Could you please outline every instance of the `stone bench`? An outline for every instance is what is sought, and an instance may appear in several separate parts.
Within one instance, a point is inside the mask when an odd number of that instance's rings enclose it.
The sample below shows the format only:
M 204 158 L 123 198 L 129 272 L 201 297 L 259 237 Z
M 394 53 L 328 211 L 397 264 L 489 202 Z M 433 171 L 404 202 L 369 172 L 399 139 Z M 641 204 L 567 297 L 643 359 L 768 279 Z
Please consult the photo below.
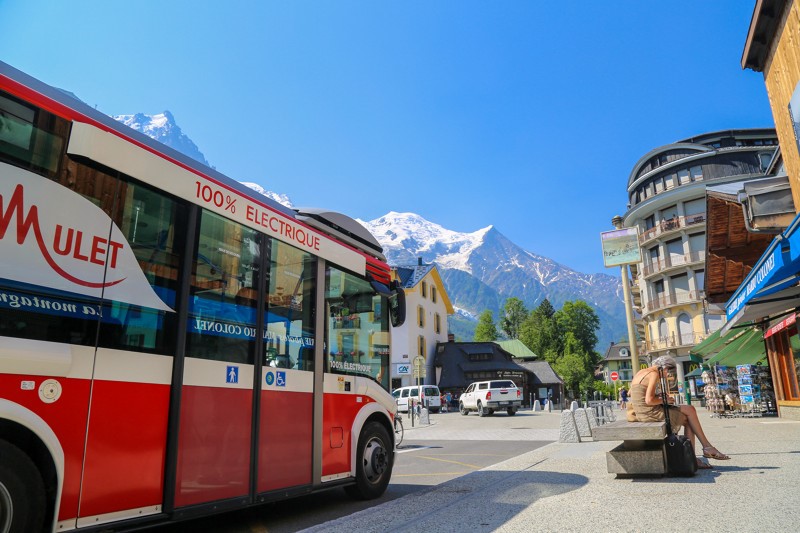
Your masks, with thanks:
M 619 421 L 593 428 L 592 433 L 593 441 L 622 441 L 622 444 L 606 453 L 608 472 L 619 475 L 666 475 L 666 460 L 664 448 L 664 439 L 666 435 L 666 422 L 636 422 Z

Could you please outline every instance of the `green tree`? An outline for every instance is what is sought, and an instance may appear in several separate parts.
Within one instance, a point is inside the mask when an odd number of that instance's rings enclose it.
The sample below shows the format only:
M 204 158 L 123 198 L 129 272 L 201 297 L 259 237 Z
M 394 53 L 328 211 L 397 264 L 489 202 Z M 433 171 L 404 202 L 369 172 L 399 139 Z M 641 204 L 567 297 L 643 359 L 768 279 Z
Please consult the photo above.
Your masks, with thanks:
M 483 311 L 479 317 L 478 323 L 475 330 L 474 339 L 475 342 L 492 342 L 497 340 L 498 336 L 498 332 L 493 319 L 493 314 L 489 309 Z
M 546 298 L 537 308 L 532 311 L 521 325 L 519 339 L 530 349 L 540 357 L 552 363 L 558 359 L 562 345 L 557 324 L 554 318 L 555 310 Z
M 581 350 L 586 356 L 588 364 L 593 366 L 599 359 L 599 355 L 594 349 L 598 339 L 597 334 L 600 324 L 596 313 L 584 300 L 566 301 L 562 308 L 555 313 L 554 317 L 559 329 L 563 334 L 572 333 L 579 344 Z M 565 347 L 564 353 L 568 353 Z
M 594 377 L 594 364 L 589 354 L 585 351 L 577 337 L 571 332 L 567 332 L 564 336 L 564 351 L 562 356 L 555 364 L 554 368 L 561 368 L 566 372 L 569 378 L 562 375 L 566 385 L 568 383 L 571 390 L 582 393 L 587 391 L 592 388 Z
M 519 339 L 521 327 L 527 317 L 528 311 L 522 301 L 515 297 L 509 297 L 506 301 L 503 307 L 500 323 L 502 331 L 511 339 Z
M 564 382 L 566 389 L 578 393 L 581 389 L 581 384 L 585 379 L 586 373 L 583 358 L 577 354 L 564 354 L 553 366 L 554 369 Z

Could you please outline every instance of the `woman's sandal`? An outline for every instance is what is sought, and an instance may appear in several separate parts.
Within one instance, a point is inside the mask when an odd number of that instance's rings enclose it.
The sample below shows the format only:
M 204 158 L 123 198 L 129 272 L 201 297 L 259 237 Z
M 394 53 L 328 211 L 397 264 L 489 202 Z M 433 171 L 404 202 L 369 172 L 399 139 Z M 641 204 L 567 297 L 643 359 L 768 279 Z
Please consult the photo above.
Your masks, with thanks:
M 706 458 L 720 460 L 729 460 L 730 457 L 720 452 L 715 447 L 711 446 L 706 446 L 708 447 L 703 447 L 703 457 Z

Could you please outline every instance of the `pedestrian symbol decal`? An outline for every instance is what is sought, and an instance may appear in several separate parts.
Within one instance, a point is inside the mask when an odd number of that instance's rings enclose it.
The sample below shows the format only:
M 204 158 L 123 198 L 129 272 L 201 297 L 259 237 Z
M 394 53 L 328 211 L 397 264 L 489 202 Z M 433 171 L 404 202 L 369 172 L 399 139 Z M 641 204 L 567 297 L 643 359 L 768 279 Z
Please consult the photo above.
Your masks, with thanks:
M 270 371 L 269 373 L 268 371 L 265 378 L 266 384 L 271 386 L 274 382 L 274 376 L 273 372 Z
M 286 373 L 282 371 L 277 371 L 277 376 L 276 385 L 280 387 L 285 387 L 286 385 Z
M 227 366 L 226 379 L 226 383 L 234 384 L 238 383 L 238 372 L 239 368 L 236 366 Z

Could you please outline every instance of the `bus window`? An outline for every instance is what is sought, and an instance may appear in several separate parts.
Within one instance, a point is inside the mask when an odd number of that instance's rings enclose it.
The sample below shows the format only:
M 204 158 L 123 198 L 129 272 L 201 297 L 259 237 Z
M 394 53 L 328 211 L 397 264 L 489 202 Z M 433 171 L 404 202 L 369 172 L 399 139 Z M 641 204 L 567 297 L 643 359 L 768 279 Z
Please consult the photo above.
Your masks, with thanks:
M 147 186 L 131 181 L 120 181 L 118 199 L 116 203 L 113 218 L 128 242 L 147 280 L 160 300 L 176 311 L 181 259 L 186 233 L 187 207 Z M 177 328 L 177 313 L 114 301 L 105 301 L 99 339 L 99 346 L 121 349 L 127 349 L 173 355 L 175 335 L 166 333 Z
M 63 150 L 65 144 L 64 140 L 69 130 L 68 122 L 45 111 L 25 104 L 0 90 L 0 158 L 7 160 L 18 166 L 41 174 L 51 178 L 57 178 Z
M 265 336 L 265 365 L 280 368 L 291 368 L 310 371 L 314 371 L 314 315 L 313 310 L 316 291 L 316 259 L 308 253 L 276 240 L 272 240 L 268 290 L 268 311 L 265 317 L 267 332 Z
M 254 230 L 228 220 L 211 212 L 203 211 L 201 219 L 199 240 L 193 267 L 189 312 L 186 355 L 190 357 L 219 360 L 252 365 L 256 336 L 256 299 L 259 275 L 259 260 L 262 236 Z
M 327 323 L 326 334 L 326 370 L 338 374 L 355 375 L 368 377 L 376 381 L 388 390 L 389 386 L 389 328 L 388 311 L 384 298 L 377 294 L 369 282 L 364 279 L 329 266 L 326 270 L 326 283 L 325 294 Z

